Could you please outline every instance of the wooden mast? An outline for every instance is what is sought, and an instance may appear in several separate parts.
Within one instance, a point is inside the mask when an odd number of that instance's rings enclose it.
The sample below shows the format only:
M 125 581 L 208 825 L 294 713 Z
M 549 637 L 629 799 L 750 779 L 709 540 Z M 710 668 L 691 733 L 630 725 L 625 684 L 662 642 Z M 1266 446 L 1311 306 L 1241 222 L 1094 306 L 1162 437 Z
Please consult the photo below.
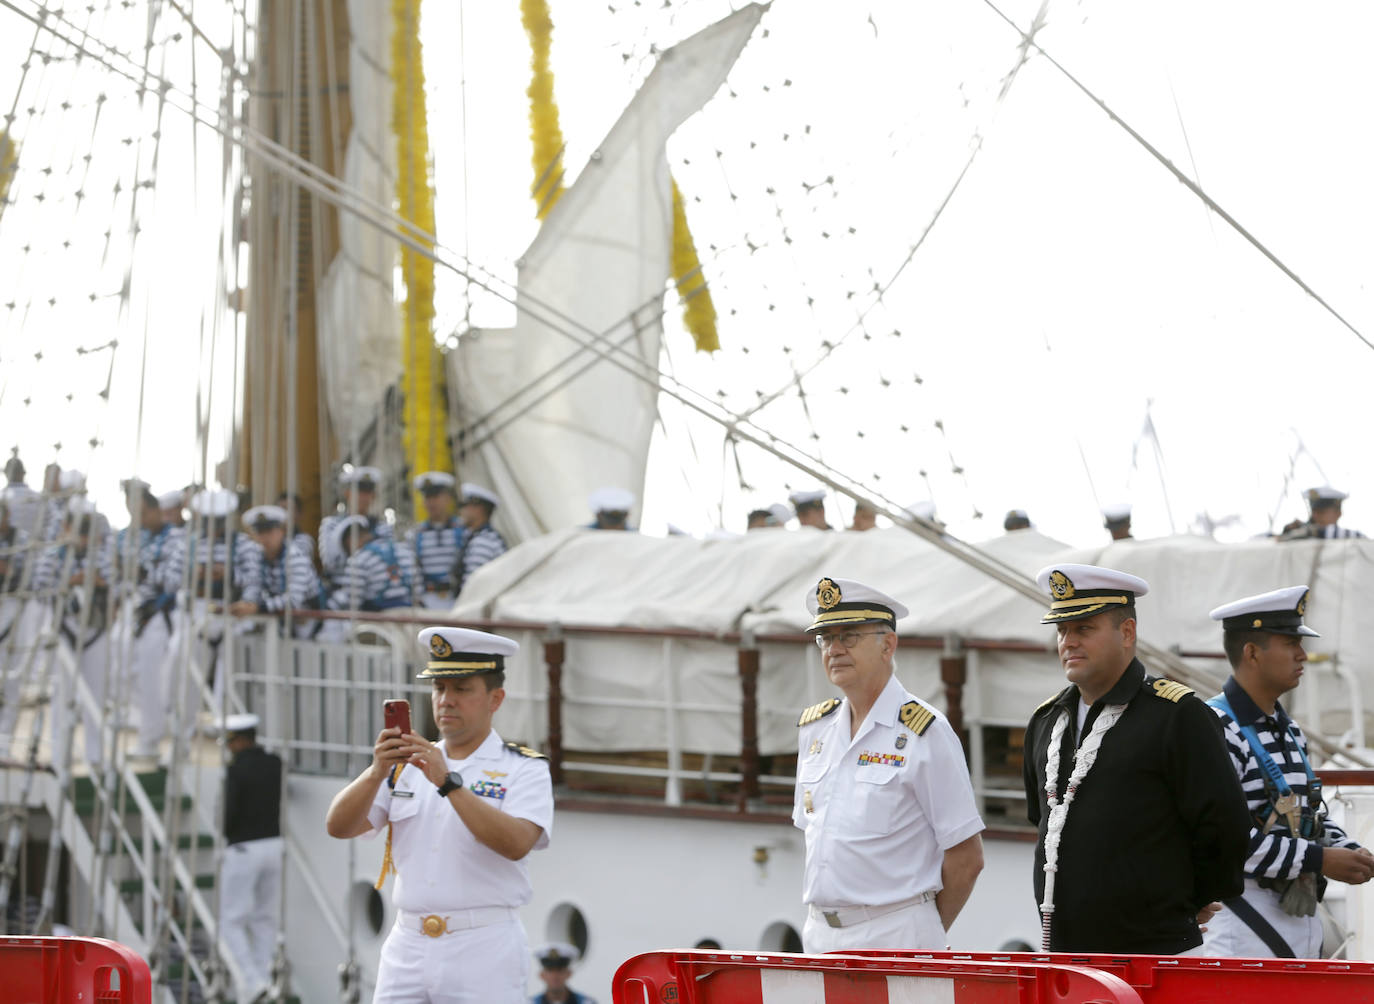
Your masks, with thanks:
M 317 286 L 339 249 L 338 210 L 248 155 L 249 197 L 245 229 L 252 263 L 244 344 L 244 388 L 239 426 L 239 478 L 252 488 L 255 502 L 273 502 L 279 492 L 292 488 L 302 496 L 300 527 L 311 532 L 317 527 L 333 459 L 338 456 L 336 437 L 321 396 Z M 257 50 L 248 115 L 252 127 L 333 176 L 342 176 L 344 151 L 352 124 L 349 90 L 349 21 L 347 0 L 259 0 Z

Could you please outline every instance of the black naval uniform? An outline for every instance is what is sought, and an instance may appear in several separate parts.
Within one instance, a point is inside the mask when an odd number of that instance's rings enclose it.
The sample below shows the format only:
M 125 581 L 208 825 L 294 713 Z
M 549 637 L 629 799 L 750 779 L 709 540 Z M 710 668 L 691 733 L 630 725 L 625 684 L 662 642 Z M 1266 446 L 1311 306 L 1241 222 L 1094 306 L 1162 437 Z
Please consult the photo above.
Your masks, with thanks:
M 1097 760 L 1081 784 L 1067 814 L 1060 845 L 1051 938 L 1052 951 L 1154 954 L 1178 954 L 1203 943 L 1195 916 L 1205 904 L 1239 895 L 1243 888 L 1242 871 L 1248 848 L 1250 821 L 1241 789 L 1221 738 L 1216 715 L 1186 687 L 1147 676 L 1140 661 L 1134 658 L 1113 688 L 1090 708 L 1083 727 L 1086 736 L 1105 705 L 1127 703 L 1127 709 L 1103 739 Z M 1033 880 L 1037 906 L 1043 901 L 1047 806 L 1045 776 L 1049 738 L 1062 709 L 1071 714 L 1061 750 L 1059 795 L 1062 799 L 1079 737 L 1076 730 L 1078 690 L 1072 685 L 1034 711 L 1025 735 L 1023 771 L 1029 820 L 1039 828 Z

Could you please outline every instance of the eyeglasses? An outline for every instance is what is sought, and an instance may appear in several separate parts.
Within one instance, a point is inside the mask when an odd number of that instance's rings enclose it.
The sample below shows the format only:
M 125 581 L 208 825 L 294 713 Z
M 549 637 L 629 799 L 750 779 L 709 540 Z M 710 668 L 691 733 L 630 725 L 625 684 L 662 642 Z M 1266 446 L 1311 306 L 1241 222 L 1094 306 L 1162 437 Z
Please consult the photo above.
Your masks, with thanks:
M 853 648 L 857 644 L 860 637 L 868 635 L 873 635 L 887 633 L 883 631 L 849 631 L 824 635 L 819 634 L 815 636 L 815 642 L 818 648 L 825 650 L 829 648 L 837 641 L 847 649 Z

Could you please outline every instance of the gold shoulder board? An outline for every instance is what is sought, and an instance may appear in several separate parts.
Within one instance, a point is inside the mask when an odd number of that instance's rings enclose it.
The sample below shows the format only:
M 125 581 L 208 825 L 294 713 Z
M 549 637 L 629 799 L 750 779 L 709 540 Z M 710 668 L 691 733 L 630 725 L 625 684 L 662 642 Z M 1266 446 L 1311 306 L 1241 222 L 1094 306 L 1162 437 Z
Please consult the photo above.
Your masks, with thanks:
M 549 759 L 546 755 L 528 747 L 515 742 L 505 742 L 505 748 L 524 757 L 530 758 Z
M 1192 689 L 1180 683 L 1165 679 L 1160 679 L 1153 682 L 1152 688 L 1156 695 L 1166 700 L 1176 703 L 1182 698 L 1195 692 Z
M 831 713 L 838 708 L 841 702 L 837 699 L 831 698 L 807 708 L 801 713 L 798 723 L 798 727 L 804 726 L 820 719 Z
M 935 718 L 934 712 L 915 701 L 911 701 L 904 704 L 899 711 L 899 718 L 902 724 L 917 736 L 921 736 Z
M 1048 697 L 1037 706 L 1034 711 L 1032 717 L 1051 704 L 1059 697 L 1059 693 L 1055 693 Z

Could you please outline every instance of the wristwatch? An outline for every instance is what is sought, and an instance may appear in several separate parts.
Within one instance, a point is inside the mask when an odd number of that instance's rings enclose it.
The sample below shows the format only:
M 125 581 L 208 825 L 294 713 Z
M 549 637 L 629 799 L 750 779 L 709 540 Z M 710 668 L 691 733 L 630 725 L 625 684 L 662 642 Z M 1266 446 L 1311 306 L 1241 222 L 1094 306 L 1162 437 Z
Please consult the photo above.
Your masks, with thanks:
M 454 771 L 449 772 L 444 782 L 436 788 L 437 794 L 441 797 L 447 797 L 451 792 L 464 786 L 464 782 L 460 773 Z

